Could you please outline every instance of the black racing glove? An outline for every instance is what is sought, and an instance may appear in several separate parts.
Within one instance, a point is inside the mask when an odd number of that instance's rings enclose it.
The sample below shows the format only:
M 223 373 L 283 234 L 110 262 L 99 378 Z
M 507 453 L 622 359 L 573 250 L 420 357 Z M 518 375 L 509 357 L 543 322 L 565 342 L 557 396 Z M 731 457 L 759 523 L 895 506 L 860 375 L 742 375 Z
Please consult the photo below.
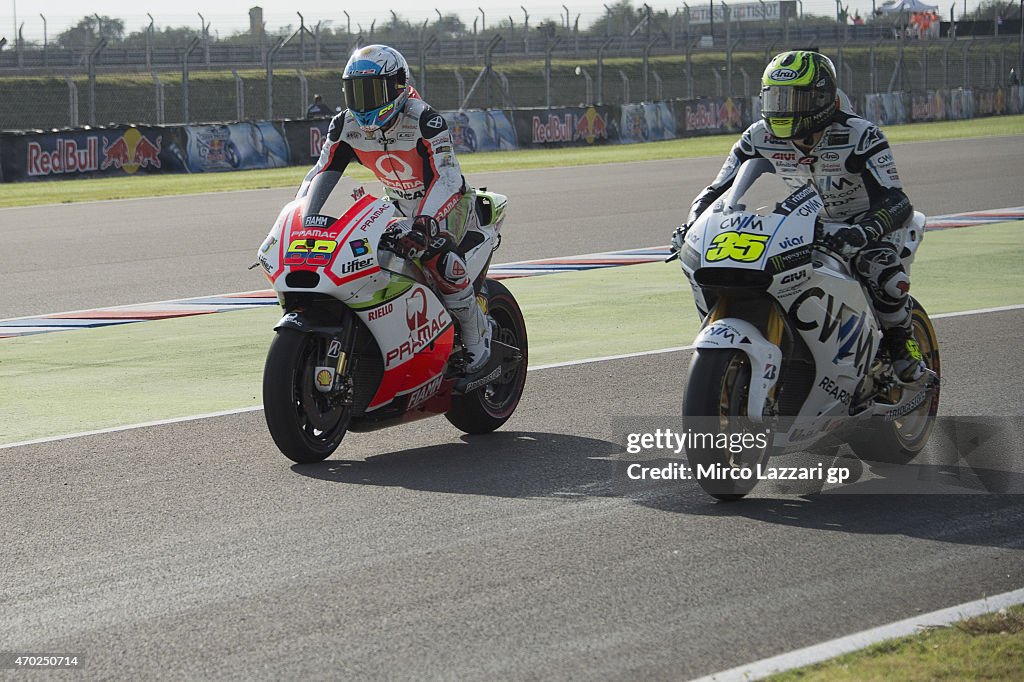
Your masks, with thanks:
M 851 259 L 870 243 L 876 241 L 883 236 L 884 232 L 875 220 L 870 218 L 859 224 L 833 223 L 817 223 L 816 228 L 816 242 L 826 249 L 846 259 Z
M 438 222 L 434 217 L 427 215 L 418 215 L 413 220 L 413 230 L 417 231 L 425 235 L 429 240 L 435 238 L 439 235 L 440 229 Z
M 407 260 L 413 260 L 421 258 L 426 251 L 429 243 L 427 236 L 421 231 L 415 228 L 411 229 L 400 224 L 395 224 L 386 229 L 380 239 L 380 248 L 387 250 Z

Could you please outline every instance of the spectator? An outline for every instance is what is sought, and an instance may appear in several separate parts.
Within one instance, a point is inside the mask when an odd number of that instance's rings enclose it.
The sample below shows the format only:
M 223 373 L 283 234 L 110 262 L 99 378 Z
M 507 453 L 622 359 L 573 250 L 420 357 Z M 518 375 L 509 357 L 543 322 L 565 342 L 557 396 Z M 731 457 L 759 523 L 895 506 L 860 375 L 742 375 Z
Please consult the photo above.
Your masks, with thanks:
M 859 12 L 854 14 L 853 21 L 853 26 L 864 26 L 864 19 L 860 16 Z
M 1009 86 L 1020 86 L 1020 79 L 1017 73 L 1015 68 L 1011 68 L 1009 75 Z
M 327 105 L 323 103 L 321 95 L 315 93 L 314 97 L 314 101 L 307 110 L 306 114 L 306 118 L 323 118 L 332 116 L 334 114 Z

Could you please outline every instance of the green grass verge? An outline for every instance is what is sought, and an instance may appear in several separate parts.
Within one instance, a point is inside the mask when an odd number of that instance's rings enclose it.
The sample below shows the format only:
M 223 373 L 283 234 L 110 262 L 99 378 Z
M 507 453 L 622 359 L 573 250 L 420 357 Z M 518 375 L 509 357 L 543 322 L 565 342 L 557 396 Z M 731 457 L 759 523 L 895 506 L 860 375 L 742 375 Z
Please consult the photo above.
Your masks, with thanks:
M 271 308 L 0 340 L 0 443 L 249 406 L 260 405 L 262 363 L 280 310 Z M 688 288 L 676 264 L 649 264 L 513 280 L 506 282 L 523 307 L 530 336 L 531 365 L 689 345 L 699 326 Z M 913 292 L 932 314 L 1024 302 L 1024 272 L 1020 271 L 1022 223 L 1004 223 L 928 234 L 913 271 Z
M 947 627 L 929 629 L 909 637 L 878 643 L 861 651 L 841 656 L 826 662 L 769 677 L 772 682 L 791 682 L 797 680 L 828 682 L 851 680 L 898 680 L 908 682 L 942 680 L 1024 680 L 1024 607 L 1016 606 L 954 624 Z
M 141 175 L 119 178 L 105 178 L 6 184 L 0 198 L 0 207 L 130 198 L 272 188 L 297 187 L 308 169 L 303 167 L 290 167 L 281 169 L 188 175 Z M 515 170 L 713 156 L 725 156 L 738 136 L 731 134 L 629 145 L 467 154 L 459 157 L 464 171 L 472 180 L 472 174 L 491 171 Z M 886 127 L 888 138 L 895 143 L 1013 135 L 1024 135 L 1024 115 L 967 120 L 912 124 Z M 364 169 L 355 166 L 349 175 L 363 182 L 371 182 L 372 176 Z

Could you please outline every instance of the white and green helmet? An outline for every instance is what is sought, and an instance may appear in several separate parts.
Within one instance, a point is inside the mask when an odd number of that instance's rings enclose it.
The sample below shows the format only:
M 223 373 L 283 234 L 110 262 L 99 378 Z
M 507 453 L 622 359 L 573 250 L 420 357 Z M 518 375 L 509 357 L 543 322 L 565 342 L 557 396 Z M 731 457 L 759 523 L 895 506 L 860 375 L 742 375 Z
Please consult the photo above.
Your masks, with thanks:
M 772 135 L 781 139 L 791 139 L 804 137 L 826 127 L 837 109 L 837 81 L 835 67 L 829 58 L 819 53 L 810 51 L 790 51 L 776 55 L 765 69 L 762 78 L 761 103 L 761 115 Z

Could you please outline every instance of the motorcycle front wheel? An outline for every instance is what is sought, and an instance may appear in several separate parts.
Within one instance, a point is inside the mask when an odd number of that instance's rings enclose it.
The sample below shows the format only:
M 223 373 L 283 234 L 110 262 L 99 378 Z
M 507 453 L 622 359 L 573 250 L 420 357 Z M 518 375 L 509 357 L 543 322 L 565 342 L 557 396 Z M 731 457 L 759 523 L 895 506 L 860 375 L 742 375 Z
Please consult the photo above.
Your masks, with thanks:
M 315 386 L 315 368 L 322 353 L 322 345 L 330 342 L 325 338 L 287 328 L 281 328 L 272 342 L 266 359 L 263 382 L 264 415 L 270 433 L 276 445 L 287 458 L 298 463 L 312 463 L 324 460 L 337 449 L 347 430 L 352 407 L 332 404 L 332 394 L 319 392 Z
M 732 501 L 740 499 L 749 493 L 757 483 L 758 465 L 764 466 L 768 453 L 768 448 L 740 448 L 740 452 L 732 452 L 730 447 L 719 447 L 723 441 L 731 441 L 732 434 L 754 432 L 747 417 L 747 402 L 752 374 L 749 358 L 740 350 L 700 348 L 694 351 L 689 371 L 682 410 L 684 426 L 691 434 L 691 442 L 686 451 L 691 473 L 705 492 L 721 501 Z

